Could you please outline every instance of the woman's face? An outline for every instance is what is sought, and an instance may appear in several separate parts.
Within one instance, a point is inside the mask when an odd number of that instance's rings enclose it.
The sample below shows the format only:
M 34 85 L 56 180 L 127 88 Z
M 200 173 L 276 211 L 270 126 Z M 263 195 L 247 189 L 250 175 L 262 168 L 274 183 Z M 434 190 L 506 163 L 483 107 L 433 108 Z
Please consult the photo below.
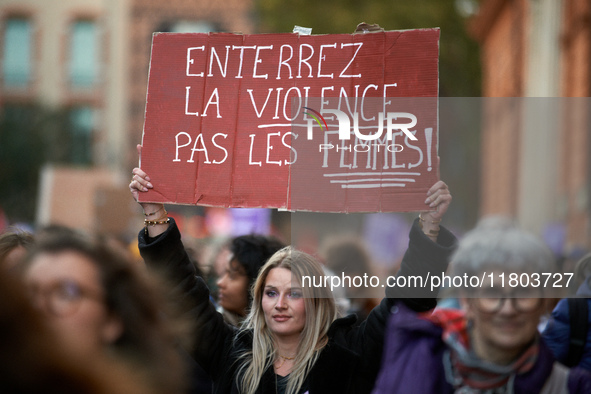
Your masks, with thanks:
M 545 302 L 533 288 L 532 291 L 520 290 L 521 293 L 501 294 L 496 293 L 496 297 L 481 297 L 466 300 L 467 308 L 467 317 L 472 323 L 471 336 L 474 350 L 479 357 L 498 364 L 507 364 L 516 359 L 532 342 L 537 335 L 540 318 L 545 310 Z
M 292 287 L 292 279 L 291 270 L 284 268 L 272 268 L 268 274 L 265 283 L 262 300 L 262 306 L 267 326 L 275 336 L 287 338 L 299 337 L 305 325 L 306 316 L 305 303 L 301 288 L 297 287 Z
M 32 260 L 25 274 L 26 283 L 32 294 L 36 305 L 46 314 L 50 326 L 65 343 L 84 353 L 96 352 L 104 346 L 113 343 L 121 334 L 123 329 L 121 321 L 109 313 L 104 303 L 105 295 L 101 285 L 99 271 L 92 261 L 76 251 L 63 251 L 55 253 L 41 253 Z
M 248 307 L 248 287 L 249 281 L 247 276 L 239 262 L 235 259 L 231 259 L 226 265 L 225 271 L 217 282 L 218 290 L 218 303 L 226 310 L 239 315 L 244 316 Z

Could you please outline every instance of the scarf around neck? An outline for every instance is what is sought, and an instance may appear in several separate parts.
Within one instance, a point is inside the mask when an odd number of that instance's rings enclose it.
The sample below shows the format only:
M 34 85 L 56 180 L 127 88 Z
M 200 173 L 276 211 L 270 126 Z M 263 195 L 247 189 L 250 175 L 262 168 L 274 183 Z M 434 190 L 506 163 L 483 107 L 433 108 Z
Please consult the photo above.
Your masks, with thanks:
M 508 365 L 497 365 L 481 359 L 472 351 L 470 344 L 470 338 L 467 320 L 463 311 L 450 309 L 440 309 L 425 317 L 442 328 L 442 339 L 449 349 L 444 358 L 444 363 L 448 382 L 453 385 L 457 393 L 513 393 L 513 380 L 515 375 L 524 373 L 530 370 L 535 364 L 539 349 L 539 345 L 537 340 L 524 351 L 518 358 Z

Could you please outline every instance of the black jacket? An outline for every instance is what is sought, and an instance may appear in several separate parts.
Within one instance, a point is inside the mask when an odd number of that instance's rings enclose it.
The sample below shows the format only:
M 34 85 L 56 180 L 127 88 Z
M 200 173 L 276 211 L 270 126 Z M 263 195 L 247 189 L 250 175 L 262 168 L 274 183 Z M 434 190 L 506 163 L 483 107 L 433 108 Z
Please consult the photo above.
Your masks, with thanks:
M 252 347 L 252 337 L 250 332 L 239 332 L 236 328 L 226 324 L 209 299 L 209 291 L 203 279 L 195 276 L 195 271 L 183 247 L 180 234 L 172 219 L 169 229 L 159 237 L 150 240 L 142 230 L 139 235 L 139 246 L 143 259 L 151 266 L 165 269 L 170 279 L 185 299 L 187 311 L 195 319 L 195 347 L 191 353 L 195 359 L 211 376 L 214 382 L 214 393 L 239 393 L 236 376 L 239 365 L 235 362 L 242 351 Z M 414 311 L 427 311 L 436 305 L 436 292 L 419 294 L 405 288 L 391 287 L 386 289 L 386 298 L 375 308 L 361 325 L 354 327 L 356 317 L 352 315 L 337 320 L 331 325 L 328 335 L 330 340 L 306 379 L 310 394 L 324 393 L 370 393 L 380 367 L 386 324 L 395 299 L 400 299 Z M 456 244 L 456 238 L 442 226 L 436 245 L 423 233 L 416 220 L 410 232 L 409 248 L 404 256 L 398 276 L 419 276 L 426 277 L 428 273 L 439 274 L 446 270 L 449 258 Z M 257 393 L 276 393 L 275 372 L 270 368 L 264 375 Z

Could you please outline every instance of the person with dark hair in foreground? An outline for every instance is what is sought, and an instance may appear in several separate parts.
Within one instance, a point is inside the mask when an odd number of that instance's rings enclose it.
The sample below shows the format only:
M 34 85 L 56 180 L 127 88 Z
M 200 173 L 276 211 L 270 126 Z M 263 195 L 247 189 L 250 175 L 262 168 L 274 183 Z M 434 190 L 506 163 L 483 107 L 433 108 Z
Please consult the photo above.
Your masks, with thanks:
M 50 230 L 42 230 L 37 234 L 36 245 L 22 265 L 24 280 L 34 303 L 44 314 L 46 323 L 52 330 L 61 344 L 76 351 L 82 358 L 104 357 L 128 364 L 150 386 L 154 393 L 183 393 L 186 378 L 177 346 L 186 328 L 178 321 L 164 298 L 164 290 L 154 275 L 129 261 L 126 255 L 110 246 L 104 239 L 79 232 L 69 228 L 53 226 Z
M 62 342 L 60 337 L 52 330 L 44 316 L 33 305 L 25 290 L 26 286 L 19 277 L 0 275 L 0 350 L 0 390 L 4 393 L 28 393 L 32 394 L 53 393 L 106 394 L 156 394 L 128 364 L 111 359 L 100 352 L 94 353 L 91 358 L 86 354 L 82 354 L 72 345 Z M 4 258 L 0 256 L 0 265 L 4 263 Z

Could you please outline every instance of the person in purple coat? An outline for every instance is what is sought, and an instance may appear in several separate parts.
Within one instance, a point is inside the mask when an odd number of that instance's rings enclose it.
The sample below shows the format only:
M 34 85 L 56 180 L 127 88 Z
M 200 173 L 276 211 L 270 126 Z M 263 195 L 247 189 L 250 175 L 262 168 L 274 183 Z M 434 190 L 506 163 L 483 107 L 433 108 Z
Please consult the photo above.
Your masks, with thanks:
M 464 237 L 452 259 L 448 276 L 453 279 L 460 298 L 462 309 L 439 309 L 431 313 L 415 313 L 401 303 L 394 305 L 387 332 L 381 368 L 373 394 L 397 393 L 591 393 L 591 374 L 580 368 L 569 369 L 558 363 L 537 331 L 538 324 L 547 307 L 545 297 L 551 296 L 548 285 L 544 286 L 543 273 L 554 273 L 556 268 L 552 254 L 544 244 L 534 236 L 514 227 L 510 221 L 502 219 L 487 219 Z M 523 283 L 510 279 L 521 278 Z

